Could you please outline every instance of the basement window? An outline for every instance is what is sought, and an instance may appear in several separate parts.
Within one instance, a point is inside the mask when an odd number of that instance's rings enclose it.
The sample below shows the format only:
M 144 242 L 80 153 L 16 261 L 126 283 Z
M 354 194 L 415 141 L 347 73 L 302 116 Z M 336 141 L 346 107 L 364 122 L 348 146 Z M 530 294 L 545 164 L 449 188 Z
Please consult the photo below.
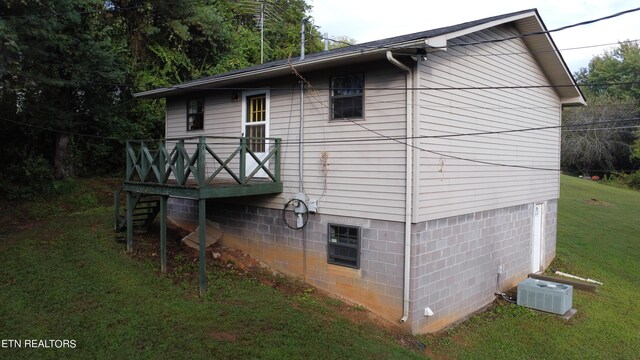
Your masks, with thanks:
M 327 248 L 328 263 L 338 265 L 354 268 L 360 268 L 360 227 L 357 227 L 329 224 L 328 235 L 328 250 Z
M 331 103 L 331 119 L 362 119 L 364 111 L 364 74 L 353 74 L 349 75 L 331 77 L 330 105 Z
M 196 98 L 187 100 L 187 131 L 196 130 L 203 130 L 204 110 L 204 98 Z

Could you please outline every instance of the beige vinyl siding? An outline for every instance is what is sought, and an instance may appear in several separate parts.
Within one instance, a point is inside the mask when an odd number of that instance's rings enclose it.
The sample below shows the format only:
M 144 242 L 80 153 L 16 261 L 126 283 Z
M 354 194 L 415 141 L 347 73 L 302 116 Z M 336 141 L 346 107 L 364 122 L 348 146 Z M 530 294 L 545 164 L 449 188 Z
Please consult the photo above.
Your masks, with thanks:
M 242 101 L 231 101 L 231 92 L 222 92 L 215 95 L 205 95 L 204 108 L 204 130 L 186 131 L 186 104 L 188 97 L 175 98 L 167 99 L 167 128 L 166 138 L 179 138 L 205 136 L 212 137 L 239 137 L 241 129 L 240 120 Z M 207 144 L 224 161 L 239 145 L 239 140 L 207 138 Z M 207 153 L 206 158 L 206 169 L 209 174 L 219 167 L 218 163 Z M 185 141 L 188 154 L 192 155 L 195 151 L 198 139 L 189 139 Z M 239 161 L 237 157 L 228 165 L 234 172 L 239 173 Z M 224 172 L 219 173 L 221 178 L 231 179 L 231 176 Z M 174 145 L 176 141 L 167 141 L 169 152 Z
M 432 136 L 510 130 L 560 125 L 560 101 L 554 89 L 549 87 L 533 88 L 489 89 L 429 90 L 425 88 L 510 87 L 528 85 L 537 86 L 550 84 L 521 39 L 466 46 L 455 46 L 456 43 L 468 43 L 509 37 L 518 34 L 513 27 L 507 25 L 489 29 L 450 41 L 448 50 L 431 54 L 418 64 L 419 86 L 424 89 L 419 92 L 417 108 L 420 136 Z M 500 164 L 549 169 L 559 169 L 559 128 L 534 131 L 441 138 L 425 138 L 418 141 L 420 148 L 429 151 L 419 151 L 418 195 L 417 199 L 418 221 L 422 221 L 557 198 L 559 194 L 559 172 L 483 164 L 462 160 L 467 159 Z
M 384 139 L 372 131 L 391 137 L 405 137 L 405 74 L 386 62 L 378 62 L 351 69 L 343 68 L 338 73 L 328 72 L 304 74 L 314 89 L 305 89 L 305 139 L 308 143 L 304 147 L 304 189 L 310 200 L 319 200 L 319 214 L 349 216 L 394 221 L 402 221 L 404 215 L 405 173 L 405 150 L 402 144 Z M 270 82 L 270 137 L 282 138 L 282 175 L 284 190 L 281 195 L 233 199 L 234 203 L 250 201 L 252 205 L 280 209 L 298 190 L 298 148 L 300 92 L 298 82 L 292 77 Z M 341 75 L 351 73 L 365 73 L 365 118 L 356 120 L 357 125 L 347 120 L 329 120 L 329 78 L 333 75 Z M 240 136 L 242 101 L 231 102 L 231 92 L 218 92 L 205 96 L 204 135 Z M 186 99 L 167 99 L 167 137 L 200 135 L 185 131 Z M 327 155 L 327 167 L 323 168 L 321 157 L 324 151 Z M 372 139 L 373 141 L 358 142 L 353 139 Z M 245 84 L 252 88 L 266 84 Z

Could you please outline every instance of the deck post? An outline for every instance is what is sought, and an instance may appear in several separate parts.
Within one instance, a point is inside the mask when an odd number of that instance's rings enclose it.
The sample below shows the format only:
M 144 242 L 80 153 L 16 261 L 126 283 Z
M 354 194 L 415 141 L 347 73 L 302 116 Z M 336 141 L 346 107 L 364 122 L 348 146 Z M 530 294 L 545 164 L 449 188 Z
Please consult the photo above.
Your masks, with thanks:
M 126 143 L 126 149 L 125 153 L 126 159 L 126 176 L 125 180 L 127 181 L 131 181 L 133 177 L 134 165 L 132 157 L 131 159 L 132 146 L 131 144 L 128 140 Z
M 197 180 L 200 187 L 204 186 L 206 177 L 205 175 L 206 161 L 206 156 L 205 158 L 206 150 L 206 137 L 200 135 L 198 145 L 198 162 L 197 164 L 198 174 Z
M 206 198 L 199 198 L 199 280 L 200 296 L 203 297 L 206 293 L 206 252 L 205 244 L 206 236 Z
M 161 271 L 162 273 L 166 273 L 167 269 L 167 206 L 168 196 L 164 195 L 160 197 L 160 241 Z
M 127 201 L 126 220 L 127 236 L 127 251 L 132 253 L 133 247 L 133 195 L 131 191 L 127 191 L 127 197 L 126 195 Z
M 121 191 L 118 190 L 114 191 L 114 230 L 117 231 L 119 230 L 120 220 L 120 192 Z
M 280 164 L 281 158 L 281 139 L 276 137 L 275 142 L 276 149 L 275 158 L 275 171 L 274 169 L 275 174 L 274 174 L 276 183 L 281 181 L 281 162 Z
M 144 152 L 148 150 L 144 141 L 140 141 L 140 147 L 138 156 L 140 167 L 140 172 L 143 174 L 139 174 L 141 178 L 140 179 L 141 183 L 147 181 L 148 170 L 150 169 L 150 166 Z
M 160 179 L 158 179 L 158 183 L 164 184 L 166 182 L 165 178 L 166 174 L 167 160 L 165 156 L 166 146 L 166 145 L 165 141 L 161 140 L 159 143 L 158 152 L 158 169 L 160 177 Z
M 239 160 L 240 166 L 239 171 L 241 184 L 245 184 L 246 170 L 246 159 L 247 143 L 247 139 L 246 137 L 242 137 L 241 139 L 240 137 L 240 162 Z
M 180 139 L 176 145 L 177 153 L 174 175 L 179 185 L 184 185 L 187 180 L 185 177 L 185 162 L 184 153 L 185 149 L 184 144 L 184 139 Z

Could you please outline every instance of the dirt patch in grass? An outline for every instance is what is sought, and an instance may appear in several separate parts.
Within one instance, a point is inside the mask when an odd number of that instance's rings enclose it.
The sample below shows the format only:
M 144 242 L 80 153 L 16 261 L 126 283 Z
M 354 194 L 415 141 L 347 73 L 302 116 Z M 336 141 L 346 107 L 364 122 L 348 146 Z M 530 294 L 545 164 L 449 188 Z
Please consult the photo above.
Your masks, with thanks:
M 235 342 L 238 338 L 237 334 L 230 332 L 212 332 L 207 335 L 214 340 L 226 342 Z
M 207 248 L 207 272 L 209 276 L 213 274 L 220 276 L 224 275 L 253 280 L 277 290 L 292 298 L 296 298 L 303 302 L 314 302 L 332 309 L 325 319 L 328 323 L 335 321 L 335 313 L 353 323 L 382 329 L 388 338 L 393 338 L 400 346 L 424 353 L 425 346 L 415 337 L 399 326 L 357 304 L 318 289 L 300 280 L 282 274 L 269 268 L 263 263 L 237 249 L 229 248 L 216 243 Z M 176 285 L 193 289 L 188 296 L 197 296 L 199 269 L 199 251 L 181 243 L 181 239 L 189 233 L 177 228 L 167 227 L 167 276 L 171 278 Z M 140 260 L 155 262 L 160 269 L 159 227 L 156 222 L 147 233 L 135 234 L 133 257 Z M 208 335 L 215 340 L 226 341 L 235 341 L 239 338 L 236 333 L 220 332 L 213 332 Z M 126 243 L 126 235 L 122 233 L 117 235 L 122 243 Z
M 585 203 L 588 205 L 604 207 L 608 208 L 613 207 L 613 204 L 594 198 L 589 199 L 585 200 Z

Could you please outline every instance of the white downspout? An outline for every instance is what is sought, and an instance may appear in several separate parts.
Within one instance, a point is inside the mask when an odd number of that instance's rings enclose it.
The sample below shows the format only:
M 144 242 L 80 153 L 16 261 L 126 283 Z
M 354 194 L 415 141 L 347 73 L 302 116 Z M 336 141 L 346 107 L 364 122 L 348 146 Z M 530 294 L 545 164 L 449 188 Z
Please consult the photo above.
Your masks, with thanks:
M 411 69 L 394 58 L 391 51 L 387 51 L 386 55 L 389 62 L 407 73 L 406 78 L 406 148 L 405 212 L 404 270 L 404 278 L 403 311 L 403 315 L 399 322 L 405 323 L 409 316 L 410 290 L 411 249 L 411 245 L 412 235 L 411 237 L 413 211 L 412 204 L 413 175 L 412 171 L 413 167 L 413 116 L 412 105 L 413 93 L 409 97 L 413 78 L 413 73 Z

